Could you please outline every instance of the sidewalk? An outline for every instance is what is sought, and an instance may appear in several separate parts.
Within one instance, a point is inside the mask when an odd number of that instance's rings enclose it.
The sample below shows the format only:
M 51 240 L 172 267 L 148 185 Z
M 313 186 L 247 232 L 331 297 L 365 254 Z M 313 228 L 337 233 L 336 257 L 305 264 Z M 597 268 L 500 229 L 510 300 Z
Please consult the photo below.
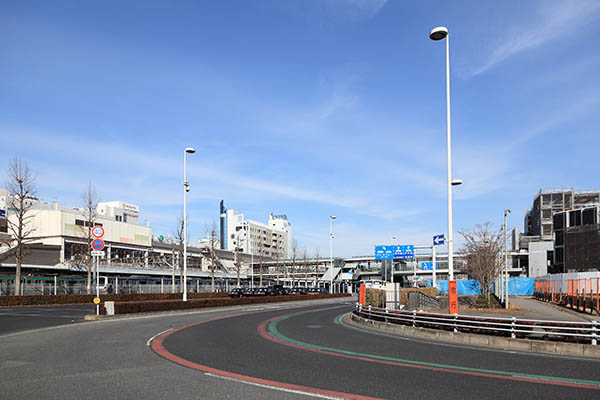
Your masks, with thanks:
M 547 320 L 558 321 L 581 322 L 589 322 L 593 320 L 600 321 L 600 316 L 594 315 L 581 314 L 574 311 L 567 310 L 553 304 L 539 301 L 529 296 L 511 296 L 508 303 L 519 307 L 522 311 L 512 310 L 500 310 L 497 312 L 480 312 L 464 310 L 458 312 L 463 315 L 484 316 L 503 318 L 508 318 L 515 317 L 519 319 Z

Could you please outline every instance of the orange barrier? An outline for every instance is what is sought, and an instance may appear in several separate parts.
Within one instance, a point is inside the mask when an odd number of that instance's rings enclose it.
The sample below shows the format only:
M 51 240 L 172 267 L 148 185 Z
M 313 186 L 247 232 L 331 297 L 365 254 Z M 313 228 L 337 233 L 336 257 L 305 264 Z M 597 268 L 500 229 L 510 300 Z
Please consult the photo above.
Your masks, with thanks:
M 360 294 L 359 303 L 362 305 L 366 305 L 366 286 L 365 284 L 361 284 L 360 287 Z
M 566 281 L 566 288 L 558 280 L 550 281 L 535 281 L 535 293 L 536 297 L 552 302 L 564 304 L 582 311 L 586 311 L 594 307 L 600 311 L 600 278 L 584 278 L 580 279 L 570 279 Z

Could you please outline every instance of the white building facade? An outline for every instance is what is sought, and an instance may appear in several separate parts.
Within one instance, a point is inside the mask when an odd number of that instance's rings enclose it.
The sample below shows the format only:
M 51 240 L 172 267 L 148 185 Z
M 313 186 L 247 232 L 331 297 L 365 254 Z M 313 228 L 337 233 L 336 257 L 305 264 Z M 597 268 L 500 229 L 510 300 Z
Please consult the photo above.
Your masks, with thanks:
M 237 248 L 244 253 L 276 259 L 283 259 L 291 257 L 292 249 L 292 228 L 290 223 L 285 215 L 276 215 L 270 214 L 269 219 L 267 224 L 245 219 L 243 214 L 238 213 L 235 209 L 226 209 L 221 215 L 222 222 L 221 224 L 223 231 L 221 235 L 223 239 L 223 249 L 233 251 Z

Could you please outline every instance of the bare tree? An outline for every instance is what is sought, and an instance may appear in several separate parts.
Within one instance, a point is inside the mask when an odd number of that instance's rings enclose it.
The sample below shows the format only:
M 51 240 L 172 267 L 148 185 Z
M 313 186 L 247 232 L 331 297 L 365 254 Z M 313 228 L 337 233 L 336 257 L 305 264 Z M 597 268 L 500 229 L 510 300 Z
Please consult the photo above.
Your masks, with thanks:
M 87 269 L 87 281 L 86 290 L 87 294 L 91 294 L 91 279 L 93 263 L 93 259 L 91 254 L 92 248 L 92 242 L 94 238 L 92 234 L 92 229 L 95 224 L 95 222 L 97 215 L 98 195 L 94 187 L 90 181 L 86 190 L 82 195 L 81 199 L 84 213 L 84 226 L 79 228 L 83 231 L 86 246 L 82 250 L 83 252 L 82 257 L 85 261 Z
M 273 255 L 275 259 L 276 264 L 275 267 L 275 271 L 277 278 L 277 283 L 280 284 L 280 278 L 279 280 L 280 272 L 281 272 L 282 276 L 284 273 L 280 267 L 280 262 L 281 258 L 280 247 L 278 244 L 276 244 L 275 251 Z
M 263 265 L 265 254 L 266 249 L 265 248 L 265 243 L 264 233 L 263 231 L 259 229 L 259 234 L 257 243 L 258 245 L 258 254 L 257 254 L 259 258 L 259 287 L 263 287 Z
M 240 285 L 240 275 L 242 266 L 241 257 L 241 252 L 242 250 L 241 245 L 239 239 L 239 231 L 236 238 L 236 244 L 234 248 L 234 265 L 237 275 L 237 286 L 239 289 Z
M 36 194 L 35 179 L 27 163 L 18 159 L 14 159 L 9 163 L 8 176 L 6 186 L 9 193 L 7 201 L 8 211 L 12 211 L 13 219 L 7 214 L 7 224 L 11 237 L 8 241 L 9 246 L 15 257 L 16 268 L 15 275 L 15 295 L 21 295 L 21 269 L 23 260 L 26 253 L 26 244 L 35 229 L 30 222 L 33 217 L 31 211 Z
M 465 270 L 470 276 L 478 281 L 481 285 L 489 306 L 490 302 L 490 286 L 495 278 L 500 275 L 503 265 L 501 257 L 502 248 L 501 241 L 501 237 L 502 233 L 493 231 L 492 223 L 487 222 L 483 224 L 477 224 L 473 230 L 459 231 L 465 242 L 460 252 L 465 256 L 466 263 Z
M 319 262 L 320 256 L 320 252 L 319 248 L 316 248 L 314 254 L 315 259 L 314 270 L 314 282 L 316 287 L 317 285 L 317 278 L 319 274 L 318 275 Z
M 176 257 L 173 261 L 179 271 L 180 283 L 179 288 L 181 293 L 183 289 L 183 261 L 184 253 L 183 249 L 184 239 L 184 219 L 182 214 L 181 216 L 177 217 L 177 222 L 176 229 L 173 234 L 174 236 L 177 248 L 177 253 Z
M 294 287 L 295 275 L 295 271 L 297 267 L 296 262 L 299 252 L 299 250 L 297 242 L 294 238 L 292 244 L 292 258 L 291 262 L 292 278 L 292 285 L 290 286 Z
M 303 266 L 304 267 L 302 267 L 305 278 L 305 287 L 308 280 L 309 265 L 308 264 L 308 250 L 305 248 L 302 249 Z
M 206 229 L 209 240 L 209 255 L 211 263 L 210 267 L 211 279 L 211 292 L 215 292 L 215 275 L 214 277 L 217 261 L 217 255 L 216 253 L 218 236 L 217 229 L 217 225 L 215 221 L 212 221 L 210 225 L 208 225 Z

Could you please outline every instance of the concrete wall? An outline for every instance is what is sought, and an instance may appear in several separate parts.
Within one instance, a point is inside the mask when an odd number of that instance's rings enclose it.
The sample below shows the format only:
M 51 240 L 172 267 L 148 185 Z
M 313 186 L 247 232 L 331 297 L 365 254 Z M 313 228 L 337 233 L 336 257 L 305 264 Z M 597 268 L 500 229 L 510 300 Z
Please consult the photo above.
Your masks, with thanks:
M 529 243 L 529 254 L 528 258 L 529 264 L 529 276 L 534 278 L 540 276 L 546 275 L 548 271 L 547 252 L 553 250 L 553 241 L 533 241 Z

